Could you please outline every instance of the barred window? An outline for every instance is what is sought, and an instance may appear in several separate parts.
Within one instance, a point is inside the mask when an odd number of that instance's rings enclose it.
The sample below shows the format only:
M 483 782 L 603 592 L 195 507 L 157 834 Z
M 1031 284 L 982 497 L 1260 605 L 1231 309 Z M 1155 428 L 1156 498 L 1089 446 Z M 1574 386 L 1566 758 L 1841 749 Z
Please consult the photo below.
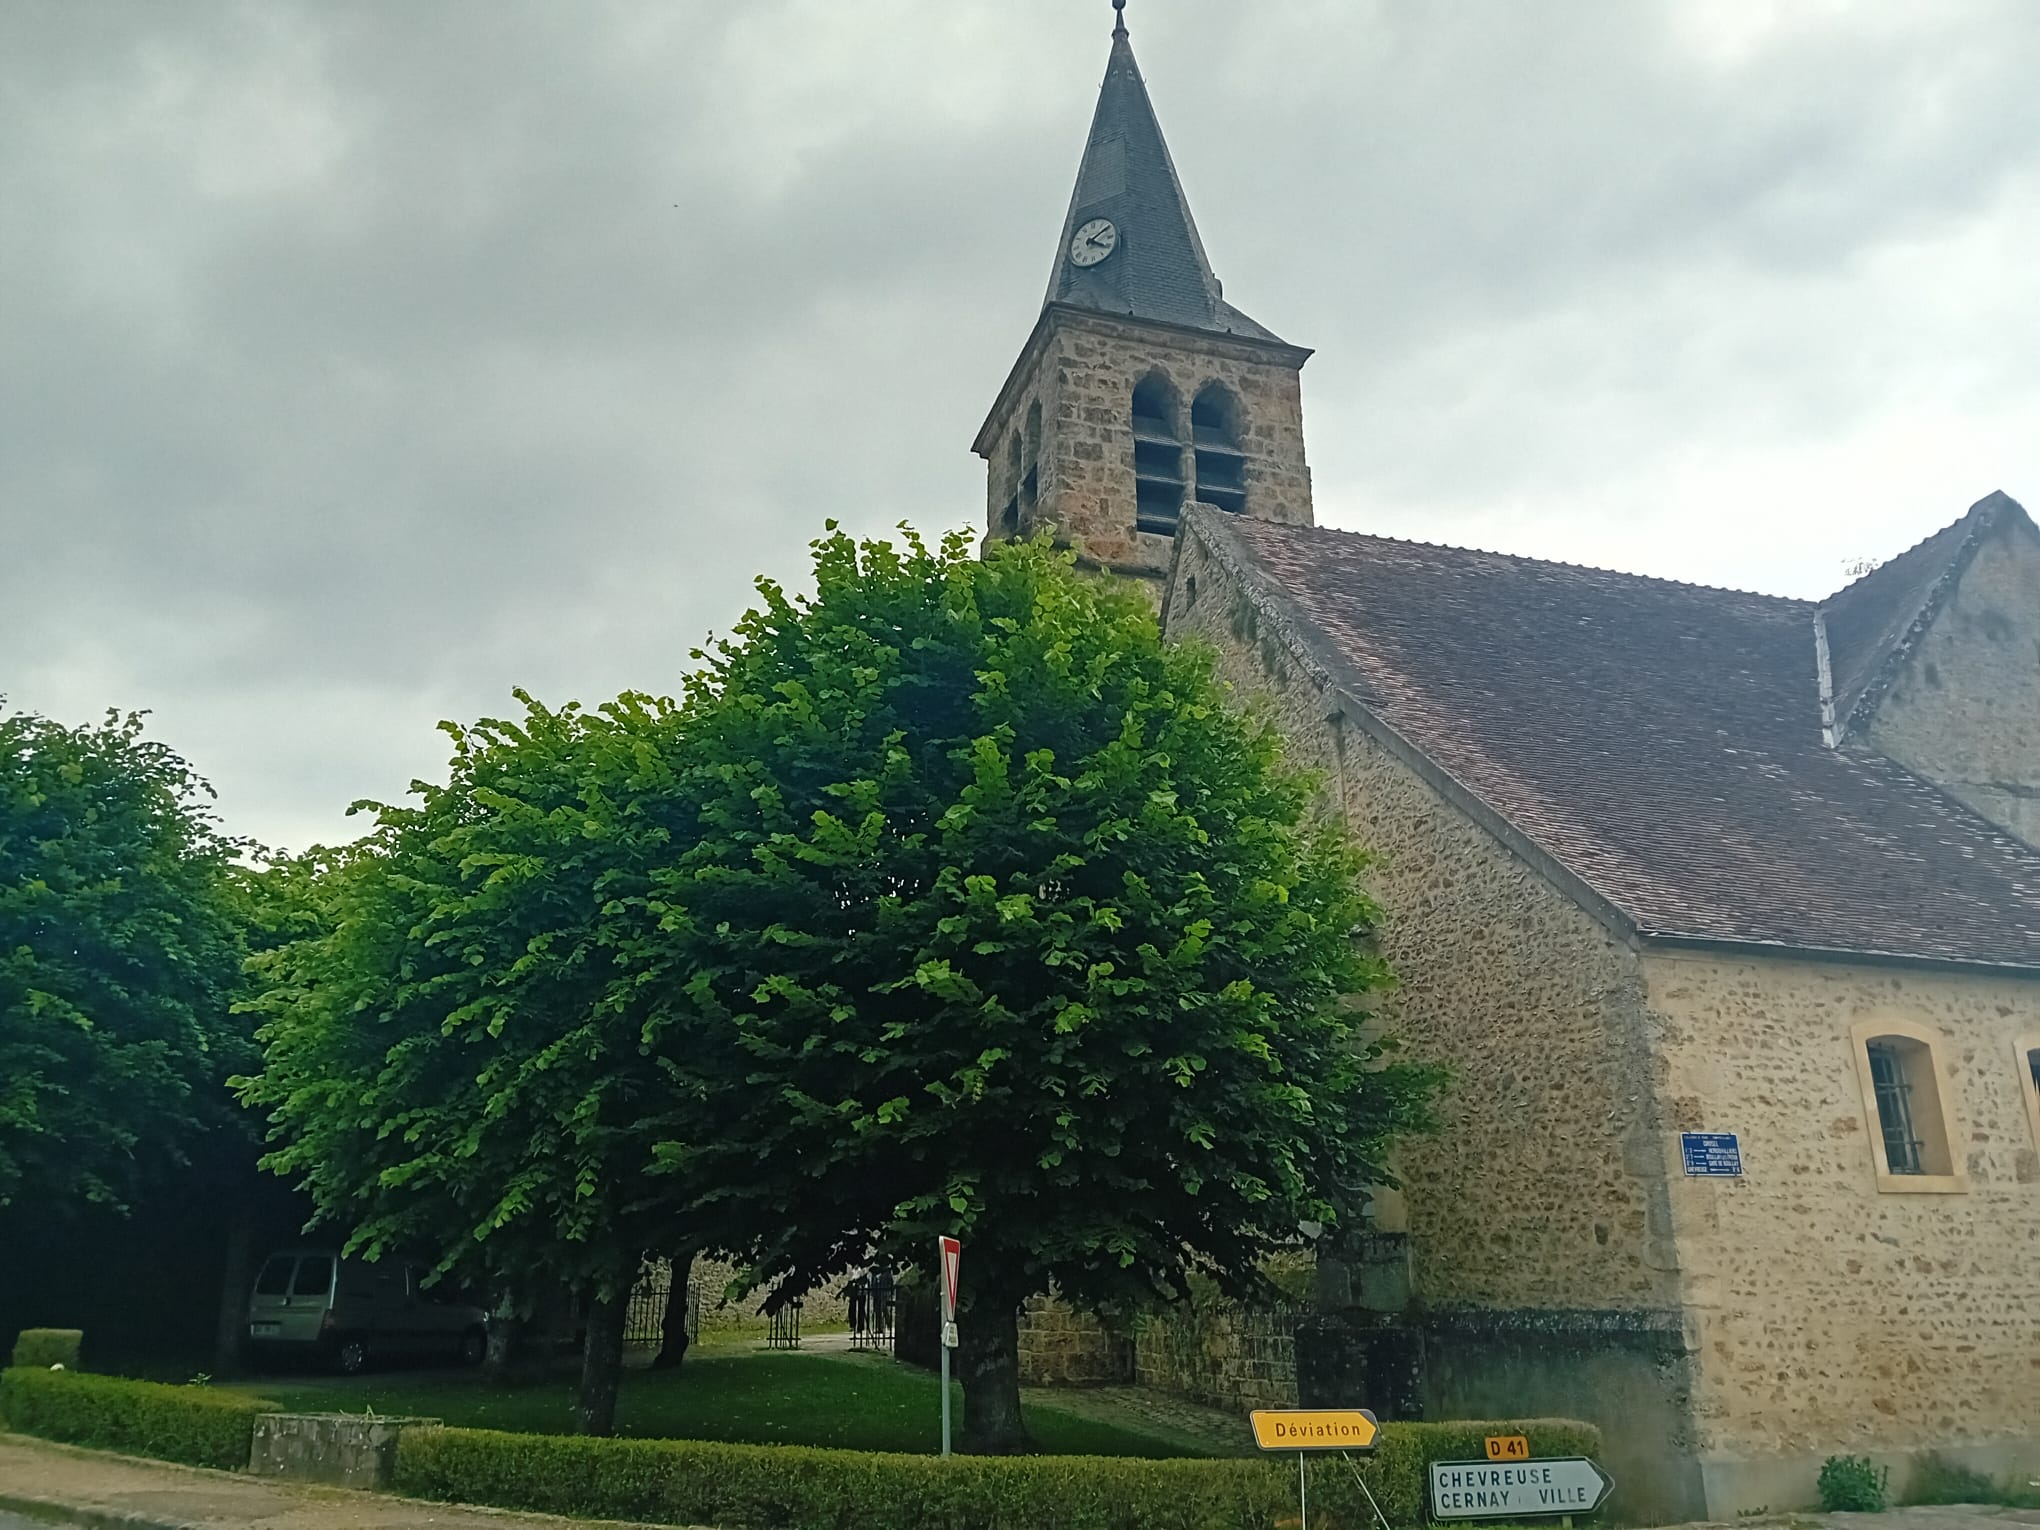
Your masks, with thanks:
M 1895 1018 L 1855 1026 L 1853 1033 L 1864 1108 L 1872 1134 L 1874 1168 L 1880 1191 L 1966 1191 L 1966 1168 L 1956 1157 L 1963 1139 L 1953 1112 L 1950 1081 L 1941 1076 L 1944 1050 L 1935 1032 L 1915 1022 Z
M 1893 1174 L 1922 1174 L 1922 1142 L 1915 1132 L 1910 1097 L 1913 1088 L 1906 1076 L 1905 1066 L 1897 1047 L 1887 1040 L 1869 1043 L 1868 1051 L 1888 1169 Z
M 2040 1149 L 2040 1033 L 2031 1033 L 2018 1039 L 2013 1045 L 2019 1068 L 2019 1081 L 2021 1086 L 2029 1124 L 2036 1149 Z

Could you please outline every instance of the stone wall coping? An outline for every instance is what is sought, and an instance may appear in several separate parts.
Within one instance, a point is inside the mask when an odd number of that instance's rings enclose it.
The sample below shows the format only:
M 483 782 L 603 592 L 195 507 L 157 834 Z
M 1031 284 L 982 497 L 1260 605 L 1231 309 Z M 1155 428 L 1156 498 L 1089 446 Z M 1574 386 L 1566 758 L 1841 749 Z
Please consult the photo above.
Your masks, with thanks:
M 257 1414 L 257 1422 L 282 1421 L 344 1421 L 356 1424 L 375 1426 L 443 1426 L 443 1420 L 438 1417 L 403 1415 L 386 1415 L 328 1410 L 324 1411 L 279 1411 Z

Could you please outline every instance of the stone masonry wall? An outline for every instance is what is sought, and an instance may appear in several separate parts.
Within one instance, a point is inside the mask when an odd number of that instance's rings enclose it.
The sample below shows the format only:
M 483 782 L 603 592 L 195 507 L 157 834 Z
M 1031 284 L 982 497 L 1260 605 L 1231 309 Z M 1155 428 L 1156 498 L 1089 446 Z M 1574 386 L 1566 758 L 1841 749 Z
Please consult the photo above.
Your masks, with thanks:
M 1650 1091 L 1640 963 L 1634 953 L 1360 728 L 1335 715 L 1336 704 L 1198 539 L 1184 537 L 1173 581 L 1167 633 L 1212 642 L 1240 695 L 1271 707 L 1295 763 L 1324 772 L 1328 802 L 1375 857 L 1368 886 L 1386 913 L 1379 941 L 1400 982 L 1380 1011 L 1413 1055 L 1446 1063 L 1454 1073 L 1437 1136 L 1410 1141 L 1398 1153 L 1398 1170 L 1410 1188 L 1404 1208 L 1385 1196 L 1379 1226 L 1411 1235 L 1415 1297 L 1428 1305 L 1574 1309 L 1670 1307 L 1676 1295 L 1664 1156 Z
M 1019 1328 L 1019 1369 L 1022 1385 L 1061 1386 L 1124 1384 L 1133 1380 L 1133 1346 L 1130 1338 L 1113 1332 L 1096 1316 L 1078 1311 L 1053 1297 L 1034 1297 L 1023 1308 Z
M 756 1289 L 741 1301 L 729 1301 L 724 1294 L 738 1268 L 729 1262 L 704 1257 L 694 1261 L 689 1278 L 700 1294 L 700 1326 L 706 1332 L 766 1334 L 770 1322 L 761 1309 L 767 1293 Z M 801 1319 L 804 1332 L 842 1327 L 848 1320 L 847 1280 L 839 1279 L 803 1294 Z
M 1842 1450 L 1897 1455 L 1917 1449 L 1974 1450 L 1987 1470 L 2040 1469 L 2040 1150 L 2025 1108 L 2015 1038 L 2040 1033 L 2040 982 L 1927 971 L 1664 953 L 1645 963 L 1654 1025 L 1661 1036 L 1668 1130 L 1729 1130 L 1740 1134 L 1744 1179 L 1677 1181 L 1671 1201 L 1682 1258 L 1682 1289 L 1697 1350 L 1696 1421 L 1714 1509 L 1806 1501 L 1821 1457 Z M 1943 1038 L 1939 1061 L 1967 1189 L 1951 1193 L 1879 1192 L 1851 1028 L 1888 1019 L 1928 1025 Z
M 1875 708 L 1868 738 L 1878 749 L 1935 782 L 1980 813 L 2035 846 L 2040 846 L 2040 540 L 2008 514 L 1978 548 L 1948 601 Z
M 1304 452 L 1298 359 L 1263 346 L 1095 315 L 1057 312 L 1036 336 L 1032 356 L 1023 359 L 1024 383 L 1006 396 L 988 430 L 988 527 L 993 540 L 1000 536 L 999 516 L 1016 494 L 1030 462 L 1028 420 L 1032 407 L 1041 405 L 1041 428 L 1034 458 L 1039 491 L 1034 512 L 1018 529 L 1024 536 L 1047 524 L 1059 542 L 1081 542 L 1085 558 L 1117 571 L 1159 578 L 1168 568 L 1172 538 L 1136 530 L 1131 400 L 1135 384 L 1153 372 L 1165 376 L 1179 395 L 1179 432 L 1190 462 L 1190 404 L 1203 385 L 1216 380 L 1232 391 L 1242 407 L 1247 516 L 1303 525 L 1312 522 L 1310 478 Z
M 1660 1359 L 1667 1405 L 1693 1418 L 1689 1445 L 1711 1513 L 1809 1503 L 1821 1458 L 1853 1447 L 1903 1465 L 1907 1452 L 1936 1448 L 1993 1473 L 2040 1470 L 2040 1158 L 2022 1094 L 2015 1038 L 2040 1034 L 2040 984 L 2024 979 L 1636 948 L 1617 938 L 1354 720 L 1282 635 L 1278 611 L 1249 603 L 1224 559 L 1186 535 L 1170 585 L 1167 632 L 1214 642 L 1229 678 L 1272 710 L 1296 760 L 1325 772 L 1327 802 L 1378 857 L 1369 882 L 1387 917 L 1379 937 L 1402 986 L 1383 1012 L 1417 1055 L 1444 1060 L 1456 1073 L 1442 1134 L 1401 1151 L 1417 1302 L 1432 1309 L 1659 1313 L 1678 1343 Z M 1936 1029 L 1944 1038 L 1941 1061 L 1964 1189 L 1936 1194 L 1879 1190 L 1851 1028 L 1883 1017 Z M 1740 1181 L 1689 1180 L 1678 1171 L 1677 1133 L 1699 1129 L 1739 1132 L 1747 1175 Z
M 1137 1383 L 1214 1407 L 1243 1412 L 1258 1408 L 1292 1408 L 1297 1406 L 1296 1325 L 1303 1315 L 1299 1310 L 1209 1302 L 1173 1309 L 1167 1317 L 1151 1319 L 1139 1329 L 1134 1346 L 1134 1378 Z

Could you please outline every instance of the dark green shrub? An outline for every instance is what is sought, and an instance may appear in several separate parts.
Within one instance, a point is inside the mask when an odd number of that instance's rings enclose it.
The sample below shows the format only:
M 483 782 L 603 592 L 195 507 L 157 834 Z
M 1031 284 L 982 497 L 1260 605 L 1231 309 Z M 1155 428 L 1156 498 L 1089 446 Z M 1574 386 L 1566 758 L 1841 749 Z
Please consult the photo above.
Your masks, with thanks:
M 1910 1504 L 1936 1505 L 1997 1503 L 2004 1497 L 2004 1489 L 1987 1475 L 1950 1461 L 1934 1452 L 1927 1452 L 1916 1460 L 1907 1483 L 1905 1501 Z
M 1904 1503 L 1920 1505 L 1982 1504 L 2021 1508 L 2040 1508 L 2040 1484 L 2023 1485 L 2029 1473 L 2016 1474 L 2001 1481 L 1930 1451 L 1916 1458 L 1904 1495 Z
M 79 1354 L 83 1337 L 82 1330 L 31 1328 L 20 1331 L 14 1347 L 11 1362 L 12 1366 L 47 1370 L 58 1364 L 69 1370 L 79 1369 Z
M 395 1486 L 417 1496 L 581 1516 L 780 1530 L 992 1530 L 1019 1525 L 1055 1525 L 1061 1530 L 1264 1530 L 1295 1509 L 1294 1462 L 1284 1459 L 1150 1461 L 1095 1457 L 953 1458 L 689 1441 L 592 1439 L 445 1429 L 407 1432 L 399 1440 Z M 1397 1524 L 1422 1520 L 1428 1463 L 1435 1460 L 1480 1459 L 1489 1433 L 1526 1433 L 1538 1456 L 1594 1454 L 1600 1438 L 1593 1426 L 1566 1421 L 1388 1425 L 1374 1459 L 1356 1458 L 1382 1507 Z M 1341 1530 L 1363 1530 L 1373 1518 L 1345 1460 L 1315 1456 L 1311 1469 L 1313 1517 Z
M 1821 1508 L 1828 1512 L 1881 1512 L 1887 1508 L 1888 1468 L 1880 1467 L 1866 1457 L 1831 1456 L 1822 1464 L 1817 1484 Z
M 274 1405 L 255 1398 L 193 1386 L 175 1386 L 67 1371 L 15 1368 L 0 1372 L 0 1420 L 11 1430 L 64 1442 L 203 1466 L 242 1470 L 248 1463 L 253 1422 L 259 1413 L 274 1411 Z

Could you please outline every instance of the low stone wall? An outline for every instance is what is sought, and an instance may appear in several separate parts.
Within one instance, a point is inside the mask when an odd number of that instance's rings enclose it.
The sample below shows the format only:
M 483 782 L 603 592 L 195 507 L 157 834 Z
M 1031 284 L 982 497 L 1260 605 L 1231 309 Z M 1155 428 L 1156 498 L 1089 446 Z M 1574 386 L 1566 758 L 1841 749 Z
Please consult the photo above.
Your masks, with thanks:
M 764 1334 L 769 1326 L 767 1317 L 759 1310 L 767 1293 L 756 1289 L 740 1302 L 725 1301 L 723 1293 L 736 1272 L 733 1264 L 704 1258 L 693 1263 L 691 1280 L 700 1297 L 700 1328 L 704 1332 Z M 802 1299 L 802 1325 L 804 1331 L 823 1330 L 847 1326 L 847 1276 L 805 1293 Z
M 1137 1383 L 1215 1407 L 1238 1411 L 1298 1406 L 1296 1330 L 1306 1311 L 1290 1307 L 1251 1307 L 1222 1302 L 1196 1303 L 1144 1323 L 1134 1343 L 1134 1379 Z
M 1681 1314 L 1675 1308 L 1595 1311 L 1435 1310 L 1421 1316 L 1423 1417 L 1433 1419 L 1532 1415 L 1578 1417 L 1602 1428 L 1602 1462 L 1617 1484 L 1607 1509 L 1620 1521 L 1644 1524 L 1676 1523 L 1710 1516 L 1694 1432 L 1691 1359 Z M 1799 1506 L 1781 1497 L 1779 1507 Z
M 1053 1297 L 1035 1297 L 1023 1307 L 1019 1329 L 1019 1372 L 1022 1385 L 1065 1386 L 1124 1384 L 1134 1379 L 1133 1341 L 1110 1330 L 1097 1316 L 1075 1310 Z
M 263 1414 L 254 1421 L 248 1468 L 250 1475 L 370 1490 L 386 1490 L 392 1482 L 398 1438 L 407 1429 L 440 1427 L 439 1419 L 322 1413 L 318 1414 Z

